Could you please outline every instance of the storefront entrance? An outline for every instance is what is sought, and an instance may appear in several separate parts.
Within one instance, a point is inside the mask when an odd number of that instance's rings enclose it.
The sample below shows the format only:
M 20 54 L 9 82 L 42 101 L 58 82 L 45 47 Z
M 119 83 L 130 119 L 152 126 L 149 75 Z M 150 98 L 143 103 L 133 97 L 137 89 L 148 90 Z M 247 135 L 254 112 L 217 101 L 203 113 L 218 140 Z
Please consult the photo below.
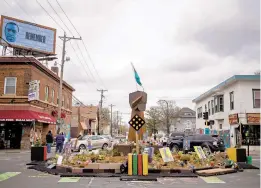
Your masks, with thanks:
M 31 122 L 4 122 L 0 123 L 0 149 L 19 149 L 21 148 L 21 144 L 22 132 L 23 126 L 29 126 Z

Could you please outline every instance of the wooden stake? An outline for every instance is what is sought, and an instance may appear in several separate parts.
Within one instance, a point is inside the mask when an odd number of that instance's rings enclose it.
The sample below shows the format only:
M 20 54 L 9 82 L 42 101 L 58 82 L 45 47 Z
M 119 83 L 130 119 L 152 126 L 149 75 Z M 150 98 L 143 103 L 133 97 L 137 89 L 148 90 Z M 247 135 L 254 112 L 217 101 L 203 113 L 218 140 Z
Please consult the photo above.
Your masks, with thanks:
M 138 131 L 136 131 L 136 150 L 137 156 L 139 153 L 139 138 Z

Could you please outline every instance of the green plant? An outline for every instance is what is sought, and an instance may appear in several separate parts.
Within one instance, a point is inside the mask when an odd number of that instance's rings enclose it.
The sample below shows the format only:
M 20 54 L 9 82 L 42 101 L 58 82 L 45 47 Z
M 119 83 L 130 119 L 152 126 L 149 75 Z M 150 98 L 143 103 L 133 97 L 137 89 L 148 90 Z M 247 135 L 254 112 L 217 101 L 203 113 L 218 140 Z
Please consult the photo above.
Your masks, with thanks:
M 40 141 L 41 140 L 37 139 L 35 144 L 33 145 L 36 147 L 41 147 L 42 146 Z
M 190 155 L 188 154 L 183 154 L 180 159 L 182 161 L 190 161 Z
M 114 149 L 112 153 L 112 156 L 121 156 L 121 153 L 116 149 Z

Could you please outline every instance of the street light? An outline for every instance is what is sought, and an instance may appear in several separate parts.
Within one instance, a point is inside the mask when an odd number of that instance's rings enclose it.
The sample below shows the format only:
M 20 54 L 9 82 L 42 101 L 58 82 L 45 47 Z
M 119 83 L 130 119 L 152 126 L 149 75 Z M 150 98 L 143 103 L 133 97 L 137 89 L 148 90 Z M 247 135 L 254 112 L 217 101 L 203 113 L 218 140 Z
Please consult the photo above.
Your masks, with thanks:
M 167 127 L 167 134 L 170 134 L 169 119 L 169 105 L 167 100 L 159 100 L 159 102 L 165 102 L 167 106 L 167 112 L 166 117 L 167 115 L 166 119 L 167 123 L 166 121 Z

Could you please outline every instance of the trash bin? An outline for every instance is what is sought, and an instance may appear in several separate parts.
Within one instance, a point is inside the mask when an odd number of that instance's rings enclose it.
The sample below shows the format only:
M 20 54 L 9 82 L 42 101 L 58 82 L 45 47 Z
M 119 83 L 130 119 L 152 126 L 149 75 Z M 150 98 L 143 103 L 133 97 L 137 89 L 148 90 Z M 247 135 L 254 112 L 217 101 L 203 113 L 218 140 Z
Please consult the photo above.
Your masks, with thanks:
M 252 156 L 247 156 L 247 164 L 248 164 L 252 165 Z

